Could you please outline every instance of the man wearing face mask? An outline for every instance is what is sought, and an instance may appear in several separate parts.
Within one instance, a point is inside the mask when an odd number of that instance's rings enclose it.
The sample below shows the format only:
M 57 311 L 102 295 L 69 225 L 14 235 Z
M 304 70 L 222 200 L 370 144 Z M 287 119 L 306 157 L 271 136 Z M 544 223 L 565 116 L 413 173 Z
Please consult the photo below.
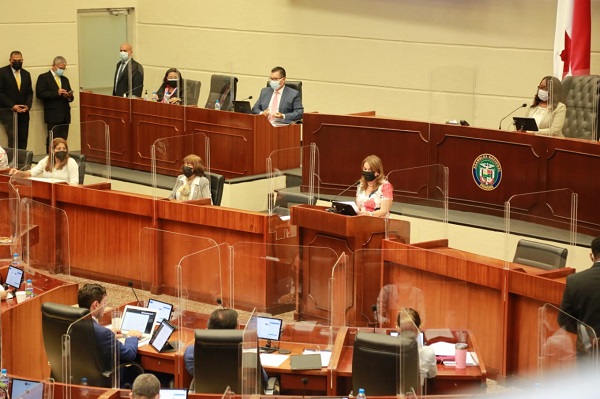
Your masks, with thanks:
M 29 111 L 32 105 L 33 97 L 32 81 L 29 72 L 23 69 L 23 57 L 20 51 L 12 51 L 9 60 L 9 65 L 0 69 L 0 120 L 4 127 L 8 135 L 8 141 L 9 147 L 14 148 L 13 116 L 13 112 L 18 114 L 18 140 L 17 144 L 19 149 L 27 149 L 29 122 Z M 10 109 L 14 112 L 6 111 Z
M 131 44 L 127 43 L 123 43 L 120 47 L 119 56 L 121 60 L 117 64 L 114 79 L 113 95 L 121 97 L 125 95 L 128 97 L 130 92 L 132 96 L 141 97 L 143 90 L 144 73 L 142 65 L 135 61 L 132 57 L 133 52 Z
M 289 123 L 301 120 L 303 115 L 304 110 L 300 94 L 297 90 L 285 86 L 286 72 L 284 68 L 278 66 L 272 69 L 269 81 L 269 87 L 263 88 L 257 101 L 252 110 L 253 114 L 262 114 L 268 117 L 272 121 Z
M 44 108 L 44 120 L 47 125 L 48 135 L 46 139 L 46 146 L 47 150 L 50 140 L 51 130 L 54 139 L 58 137 L 67 140 L 71 120 L 70 109 L 70 103 L 75 99 L 68 79 L 64 74 L 67 67 L 67 62 L 65 58 L 60 55 L 54 58 L 51 68 L 48 72 L 41 74 L 38 78 L 36 85 L 36 96 L 43 102 Z

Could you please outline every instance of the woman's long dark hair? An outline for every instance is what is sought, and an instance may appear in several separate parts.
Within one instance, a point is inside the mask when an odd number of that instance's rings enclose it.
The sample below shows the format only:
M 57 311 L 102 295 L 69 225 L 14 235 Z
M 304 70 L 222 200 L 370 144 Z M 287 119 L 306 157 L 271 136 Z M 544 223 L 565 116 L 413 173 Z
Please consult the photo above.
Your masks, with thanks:
M 542 79 L 546 84 L 549 95 L 548 104 L 550 108 L 555 108 L 562 99 L 562 88 L 560 80 L 555 77 L 551 76 L 547 76 Z M 538 96 L 537 89 L 531 107 L 532 108 L 538 106 L 542 101 Z

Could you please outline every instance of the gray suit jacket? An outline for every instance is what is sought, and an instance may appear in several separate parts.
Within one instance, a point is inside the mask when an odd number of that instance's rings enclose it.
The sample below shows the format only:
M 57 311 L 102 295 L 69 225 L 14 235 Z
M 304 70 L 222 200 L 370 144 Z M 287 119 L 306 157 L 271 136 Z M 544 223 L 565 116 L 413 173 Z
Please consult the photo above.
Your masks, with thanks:
M 286 116 L 284 122 L 289 123 L 302 119 L 304 110 L 299 92 L 291 87 L 286 86 L 279 102 L 279 111 Z M 253 114 L 258 114 L 269 108 L 270 101 L 274 91 L 270 86 L 262 89 L 258 100 L 255 104 L 252 110 Z

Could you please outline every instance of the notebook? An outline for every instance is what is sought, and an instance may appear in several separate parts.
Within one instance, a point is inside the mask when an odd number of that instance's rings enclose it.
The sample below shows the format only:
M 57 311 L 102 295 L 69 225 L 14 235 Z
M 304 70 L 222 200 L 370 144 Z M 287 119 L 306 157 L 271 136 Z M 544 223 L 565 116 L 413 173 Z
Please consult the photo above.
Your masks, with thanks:
M 14 378 L 12 380 L 10 396 L 11 398 L 18 399 L 22 398 L 25 399 L 42 399 L 44 390 L 43 387 L 43 383 L 36 381 Z
M 292 355 L 290 358 L 290 364 L 291 370 L 306 370 L 321 369 L 322 367 L 321 354 L 308 354 L 306 355 Z
M 127 334 L 129 331 L 134 330 L 140 331 L 142 334 L 138 342 L 138 346 L 142 346 L 148 343 L 152 335 L 154 328 L 157 324 L 156 320 L 158 316 L 158 311 L 155 309 L 151 309 L 130 305 L 126 305 L 124 309 L 120 329 L 123 334 Z
M 188 390 L 186 389 L 160 389 L 159 394 L 160 392 L 160 398 L 163 399 L 185 399 L 187 398 Z
M 234 112 L 241 113 L 251 114 L 252 112 L 251 108 L 250 103 L 249 101 L 234 101 L 232 102 L 233 104 Z
M 176 348 L 168 342 L 173 333 L 177 328 L 171 324 L 164 318 L 161 323 L 155 332 L 151 340 L 150 341 L 150 345 L 158 352 L 166 352 L 175 350 Z
M 158 312 L 158 317 L 156 321 L 159 325 L 165 318 L 168 322 L 171 318 L 173 309 L 173 305 L 171 304 L 154 299 L 149 299 L 147 307 L 150 309 L 156 309 Z

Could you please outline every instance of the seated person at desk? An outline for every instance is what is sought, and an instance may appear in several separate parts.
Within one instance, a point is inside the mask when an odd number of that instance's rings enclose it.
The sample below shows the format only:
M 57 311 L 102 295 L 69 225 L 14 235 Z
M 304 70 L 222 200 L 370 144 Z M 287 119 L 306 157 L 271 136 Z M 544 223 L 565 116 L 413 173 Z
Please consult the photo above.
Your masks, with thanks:
M 207 329 L 237 329 L 238 325 L 238 313 L 232 309 L 217 309 L 211 313 L 208 323 Z M 185 367 L 191 376 L 194 377 L 194 344 L 191 344 L 185 349 L 184 356 Z
M 3 169 L 8 167 L 8 158 L 5 150 L 1 147 L 0 148 L 0 169 Z
M 159 397 L 161 386 L 159 379 L 153 374 L 145 373 L 146 374 L 141 374 L 134 380 L 129 397 L 132 399 L 159 399 Z
M 105 349 L 104 355 L 107 359 L 111 359 L 111 346 L 114 341 L 116 343 L 119 355 L 119 359 L 121 363 L 133 362 L 136 358 L 138 349 L 138 340 L 141 335 L 139 331 L 133 330 L 129 332 L 124 344 L 115 339 L 115 333 L 109 329 L 100 325 L 98 321 L 104 315 L 107 302 L 107 293 L 105 288 L 98 284 L 92 283 L 88 283 L 79 289 L 78 294 L 78 304 L 80 308 L 85 308 L 89 309 L 94 321 L 94 329 L 97 341 Z M 127 381 L 122 380 L 122 384 Z
M 301 120 L 303 115 L 304 110 L 299 92 L 289 87 L 285 87 L 286 73 L 285 69 L 279 66 L 272 69 L 269 81 L 269 87 L 263 88 L 257 101 L 252 109 L 252 113 L 266 115 L 270 121 L 277 121 L 285 123 L 289 123 Z
M 158 97 L 158 102 L 173 104 L 178 104 L 178 105 L 182 103 L 183 93 L 183 80 L 179 71 L 175 68 L 169 68 L 165 74 L 162 84 L 156 93 Z
M 421 319 L 417 311 L 411 308 L 408 308 L 398 313 L 397 320 L 397 328 L 400 334 L 414 335 L 416 337 L 420 332 Z M 431 347 L 422 345 L 419 341 L 419 358 L 420 368 L 421 386 L 423 386 L 426 378 L 434 378 L 437 374 L 437 369 L 435 353 Z
M 68 156 L 68 147 L 66 141 L 62 138 L 54 138 L 51 144 L 51 154 L 45 157 L 29 171 L 20 171 L 14 168 L 10 170 L 9 174 L 24 178 L 40 176 L 44 178 L 51 178 L 64 181 L 70 184 L 78 184 L 79 180 L 79 169 L 76 161 Z M 54 165 L 50 164 L 53 157 Z
M 356 199 L 356 203 L 359 215 L 366 215 L 380 217 L 388 217 L 393 200 L 393 187 L 385 178 L 381 159 L 375 155 L 369 155 L 361 162 L 362 172 L 362 176 L 359 184 L 357 188 Z
M 538 90 L 528 111 L 527 117 L 534 118 L 538 127 L 538 131 L 533 133 L 546 136 L 563 137 L 562 130 L 564 124 L 566 111 L 566 105 L 560 102 L 561 96 L 561 83 L 557 78 L 550 76 L 546 76 L 541 81 L 538 87 Z
M 190 154 L 183 159 L 182 174 L 178 176 L 175 185 L 169 198 L 183 201 L 196 200 L 202 198 L 211 198 L 209 183 L 208 179 L 204 175 L 204 166 L 202 160 L 198 155 Z

